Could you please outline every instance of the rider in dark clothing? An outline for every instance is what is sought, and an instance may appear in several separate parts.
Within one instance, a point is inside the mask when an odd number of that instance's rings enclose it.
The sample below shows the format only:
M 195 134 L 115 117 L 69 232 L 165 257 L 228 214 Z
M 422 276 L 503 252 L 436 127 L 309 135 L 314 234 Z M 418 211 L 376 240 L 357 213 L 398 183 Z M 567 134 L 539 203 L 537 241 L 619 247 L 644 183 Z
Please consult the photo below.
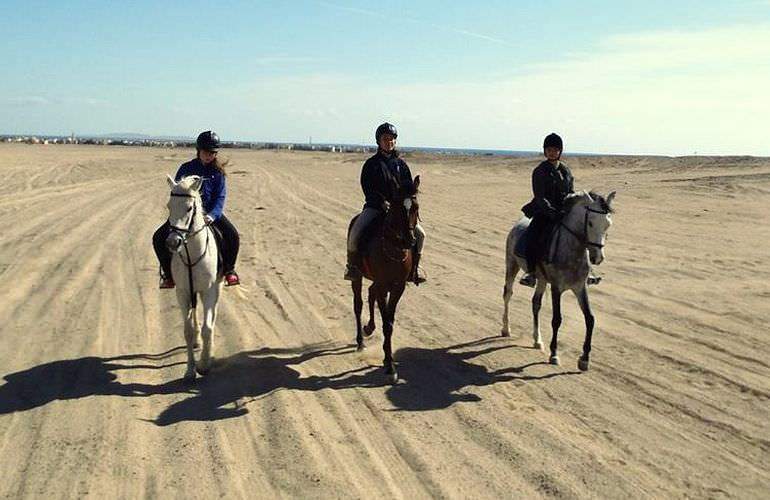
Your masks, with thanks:
M 534 286 L 535 279 L 534 275 L 536 263 L 542 256 L 548 235 L 564 215 L 562 208 L 564 198 L 569 194 L 574 192 L 574 180 L 570 170 L 560 159 L 563 148 L 563 141 L 557 134 L 551 133 L 545 138 L 543 146 L 547 160 L 540 163 L 534 170 L 532 174 L 532 187 L 534 196 L 532 200 L 521 209 L 525 215 L 531 219 L 527 232 L 526 253 L 528 272 L 521 280 L 522 285 Z
M 574 193 L 574 178 L 569 168 L 560 160 L 563 149 L 563 141 L 556 133 L 550 133 L 544 140 L 543 149 L 547 160 L 540 163 L 532 173 L 533 200 L 521 208 L 524 214 L 532 219 L 527 230 L 526 253 L 528 273 L 523 276 L 519 283 L 528 286 L 535 286 L 535 269 L 537 262 L 543 258 L 549 235 L 555 226 L 559 224 L 565 214 L 563 204 L 564 200 L 569 194 Z M 601 279 L 589 276 L 589 284 L 596 284 Z
M 389 210 L 391 201 L 396 197 L 399 186 L 407 186 L 413 182 L 410 170 L 406 162 L 400 157 L 395 149 L 397 134 L 395 126 L 389 123 L 383 123 L 376 129 L 375 138 L 379 148 L 377 152 L 363 164 L 360 181 L 365 198 L 364 208 L 351 228 L 347 244 L 347 264 L 344 279 L 353 281 L 360 278 L 361 273 L 358 267 L 360 257 L 358 251 L 360 237 L 364 231 L 380 214 Z M 416 285 L 426 280 L 419 265 L 425 236 L 422 226 L 418 223 L 415 228 L 415 236 L 416 240 L 414 249 L 412 280 Z
M 235 264 L 239 249 L 239 235 L 236 229 L 223 213 L 226 195 L 226 188 L 224 167 L 216 157 L 220 142 L 217 134 L 211 131 L 206 131 L 199 135 L 196 142 L 197 153 L 196 158 L 181 165 L 176 174 L 175 178 L 176 182 L 187 176 L 196 175 L 204 179 L 200 189 L 201 199 L 205 213 L 204 218 L 206 222 L 219 230 L 223 237 L 222 254 L 225 274 L 224 279 L 226 286 L 239 285 L 240 281 L 235 270 Z M 171 275 L 171 255 L 165 243 L 170 231 L 168 220 L 153 234 L 153 246 L 161 267 L 161 277 L 160 288 L 174 288 L 175 284 Z

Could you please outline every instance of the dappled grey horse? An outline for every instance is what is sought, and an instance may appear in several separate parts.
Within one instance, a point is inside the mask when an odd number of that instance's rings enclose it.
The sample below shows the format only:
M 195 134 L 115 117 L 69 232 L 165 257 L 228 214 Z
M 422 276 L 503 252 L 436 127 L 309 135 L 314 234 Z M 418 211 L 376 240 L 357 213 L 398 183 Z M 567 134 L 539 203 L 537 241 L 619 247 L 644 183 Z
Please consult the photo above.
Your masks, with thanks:
M 543 349 L 538 316 L 546 286 L 550 283 L 553 309 L 552 324 L 553 332 L 550 347 L 550 363 L 558 366 L 557 343 L 557 334 L 562 319 L 560 309 L 561 293 L 570 289 L 575 295 L 585 318 L 586 332 L 582 354 L 578 362 L 578 368 L 583 371 L 588 369 L 594 318 L 590 308 L 586 283 L 591 264 L 598 265 L 603 261 L 606 234 L 611 224 L 612 202 L 616 192 L 611 193 L 605 198 L 592 192 L 588 193 L 581 191 L 570 195 L 563 201 L 567 214 L 556 227 L 547 249 L 546 256 L 534 271 L 537 279 L 536 288 L 532 300 L 534 348 Z M 530 223 L 530 219 L 522 217 L 509 232 L 506 244 L 506 274 L 503 294 L 504 304 L 502 335 L 509 336 L 509 301 L 512 294 L 512 286 L 520 268 L 532 272 L 527 268 L 526 259 L 515 254 L 516 243 Z

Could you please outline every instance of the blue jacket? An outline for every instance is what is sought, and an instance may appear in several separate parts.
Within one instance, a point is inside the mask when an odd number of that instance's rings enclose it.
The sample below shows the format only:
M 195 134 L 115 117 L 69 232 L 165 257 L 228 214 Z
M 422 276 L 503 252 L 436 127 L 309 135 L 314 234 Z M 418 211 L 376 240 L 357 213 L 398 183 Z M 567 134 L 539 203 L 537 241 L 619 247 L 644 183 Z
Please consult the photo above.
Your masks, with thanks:
M 196 175 L 204 178 L 200 191 L 203 207 L 206 213 L 214 220 L 219 219 L 222 214 L 224 208 L 226 196 L 226 185 L 224 175 L 216 169 L 212 167 L 204 165 L 198 157 L 181 165 L 176 174 L 175 179 L 177 182 L 187 176 Z

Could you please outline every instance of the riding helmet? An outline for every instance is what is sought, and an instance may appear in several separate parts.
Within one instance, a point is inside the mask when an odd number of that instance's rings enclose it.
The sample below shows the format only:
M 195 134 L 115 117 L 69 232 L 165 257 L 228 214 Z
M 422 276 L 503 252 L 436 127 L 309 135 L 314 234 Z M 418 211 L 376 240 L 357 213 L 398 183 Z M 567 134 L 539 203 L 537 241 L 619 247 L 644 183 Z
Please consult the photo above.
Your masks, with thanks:
M 215 132 L 209 130 L 203 132 L 198 135 L 196 142 L 196 146 L 198 150 L 211 151 L 217 151 L 220 146 L 220 140 L 218 136 Z
M 397 131 L 395 126 L 391 123 L 385 122 L 378 126 L 375 133 L 376 142 L 379 144 L 379 138 L 384 134 L 390 134 L 397 138 Z
M 543 145 L 544 150 L 549 147 L 555 147 L 562 151 L 563 151 L 563 142 L 561 137 L 555 133 L 552 133 L 545 137 Z

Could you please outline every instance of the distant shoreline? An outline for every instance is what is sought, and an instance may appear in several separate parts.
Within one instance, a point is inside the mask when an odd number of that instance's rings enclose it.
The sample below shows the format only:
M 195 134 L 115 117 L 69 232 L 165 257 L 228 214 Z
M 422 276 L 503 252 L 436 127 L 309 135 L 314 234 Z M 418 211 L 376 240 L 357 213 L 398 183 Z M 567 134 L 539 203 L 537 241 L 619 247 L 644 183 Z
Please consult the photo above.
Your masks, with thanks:
M 79 145 L 89 145 L 135 147 L 195 148 L 195 140 L 191 138 L 151 137 L 83 136 L 27 135 L 0 134 L 0 144 Z M 340 143 L 295 143 L 273 142 L 228 141 L 222 143 L 222 149 L 309 151 L 340 153 L 372 153 L 377 150 L 374 145 L 355 145 Z M 539 151 L 438 147 L 405 146 L 397 148 L 404 153 L 418 153 L 444 155 L 489 156 L 538 157 L 543 154 Z M 701 154 L 677 155 L 626 153 L 601 153 L 567 152 L 564 156 L 581 157 L 601 156 L 678 158 L 703 157 L 767 158 L 763 156 L 727 154 Z

